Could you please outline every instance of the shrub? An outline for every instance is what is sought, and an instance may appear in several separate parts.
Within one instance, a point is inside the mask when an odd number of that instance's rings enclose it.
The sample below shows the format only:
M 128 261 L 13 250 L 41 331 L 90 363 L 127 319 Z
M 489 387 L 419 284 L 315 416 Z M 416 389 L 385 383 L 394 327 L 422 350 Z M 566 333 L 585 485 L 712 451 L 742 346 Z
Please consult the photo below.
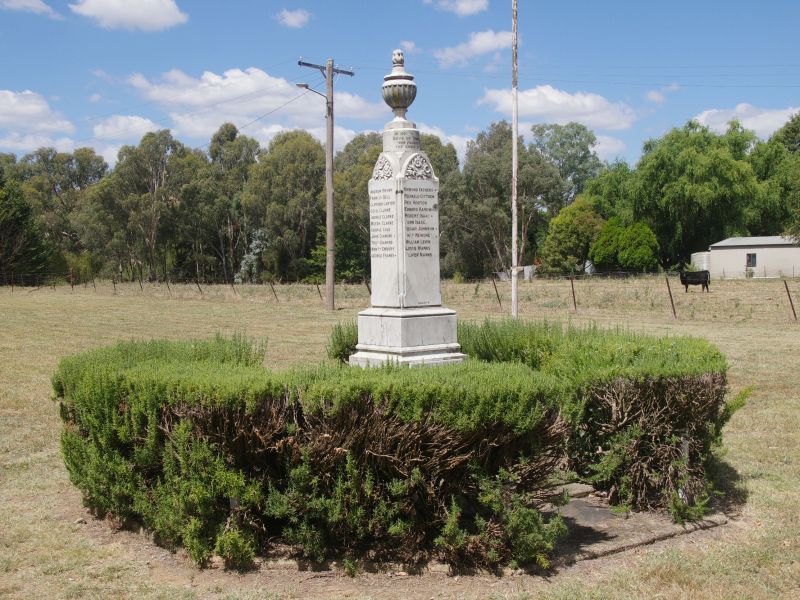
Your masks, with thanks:
M 222 557 L 227 568 L 242 569 L 249 567 L 252 563 L 255 557 L 255 549 L 252 535 L 235 528 L 223 530 L 216 538 L 215 552 L 218 556 Z
M 499 363 L 523 363 L 540 375 L 552 376 L 559 381 L 559 392 L 551 397 L 570 429 L 565 458 L 569 467 L 586 481 L 608 491 L 613 502 L 641 509 L 669 509 L 679 520 L 703 499 L 707 487 L 706 464 L 715 445 L 719 443 L 721 428 L 745 400 L 747 392 L 725 403 L 727 365 L 721 353 L 706 341 L 688 338 L 658 338 L 595 328 L 564 328 L 558 324 L 501 320 L 479 324 L 459 323 L 458 337 L 463 352 L 478 360 Z M 687 510 L 677 508 L 684 501 Z
M 61 443 L 70 476 L 95 512 L 142 522 L 166 546 L 182 545 L 200 565 L 217 552 L 231 567 L 243 567 L 256 552 L 274 543 L 291 545 L 297 553 L 317 562 L 334 555 L 415 562 L 437 556 L 455 565 L 490 566 L 511 555 L 513 537 L 507 533 L 506 509 L 521 501 L 531 510 L 546 493 L 547 479 L 562 456 L 566 431 L 553 402 L 561 392 L 559 382 L 520 364 L 470 362 L 441 369 L 356 369 L 327 366 L 273 373 L 259 366 L 263 353 L 239 340 L 218 339 L 205 342 L 161 342 L 125 343 L 65 359 L 53 379 L 65 425 Z M 457 520 L 470 539 L 467 550 L 434 543 L 448 521 L 453 497 L 463 509 Z M 481 502 L 482 489 L 502 478 L 504 493 L 497 503 Z M 558 532 L 542 517 L 540 536 L 554 542 Z
M 356 346 L 358 342 L 358 333 L 356 321 L 348 321 L 337 323 L 333 326 L 326 350 L 329 358 L 338 360 L 342 363 L 347 363 L 349 358 L 356 350 Z
M 591 246 L 589 256 L 595 266 L 601 270 L 611 270 L 620 269 L 627 270 L 648 271 L 656 269 L 658 265 L 659 246 L 656 236 L 646 224 L 637 222 L 625 227 L 618 218 L 613 218 L 606 222 L 597 238 Z
M 546 273 L 582 273 L 592 244 L 600 232 L 604 222 L 602 218 L 595 212 L 591 202 L 588 198 L 578 196 L 574 202 L 563 209 L 551 220 L 547 236 L 542 245 L 540 271 Z
M 626 227 L 620 237 L 618 258 L 621 268 L 627 270 L 645 270 L 650 271 L 656 269 L 658 265 L 659 243 L 653 231 L 644 223 L 638 222 Z
M 545 518 L 536 508 L 548 495 L 551 476 L 559 464 L 609 492 L 614 502 L 632 507 L 671 509 L 678 520 L 699 517 L 710 498 L 705 466 L 725 422 L 744 401 L 744 394 L 725 404 L 726 364 L 718 350 L 705 341 L 686 338 L 654 338 L 615 331 L 513 321 L 459 325 L 461 346 L 473 359 L 462 364 L 426 369 L 397 368 L 358 369 L 329 365 L 275 372 L 263 368 L 264 349 L 241 338 L 183 342 L 128 342 L 63 359 L 52 381 L 64 423 L 62 450 L 70 476 L 95 512 L 143 523 L 166 546 L 182 545 L 200 565 L 216 552 L 233 568 L 246 567 L 256 552 L 287 544 L 298 554 L 317 562 L 333 555 L 416 562 L 436 556 L 456 566 L 494 567 L 508 562 L 547 565 L 549 554 L 566 529 L 558 517 Z M 355 338 L 354 326 L 341 327 L 335 344 L 343 350 Z
M 625 229 L 619 218 L 611 218 L 604 224 L 597 237 L 590 248 L 589 257 L 596 268 L 600 270 L 615 270 L 620 268 L 618 257 L 620 243 L 620 239 Z
M 564 391 L 557 397 L 561 416 L 569 423 L 569 438 L 566 447 L 568 466 L 585 480 L 609 491 L 612 501 L 641 509 L 675 507 L 674 495 L 681 494 L 690 507 L 702 500 L 707 484 L 705 468 L 723 425 L 744 402 L 743 396 L 725 403 L 727 365 L 721 353 L 707 341 L 688 338 L 656 338 L 617 331 L 605 331 L 592 327 L 581 329 L 515 321 L 487 322 L 480 325 L 459 324 L 459 338 L 464 352 L 482 360 L 516 360 L 560 381 Z

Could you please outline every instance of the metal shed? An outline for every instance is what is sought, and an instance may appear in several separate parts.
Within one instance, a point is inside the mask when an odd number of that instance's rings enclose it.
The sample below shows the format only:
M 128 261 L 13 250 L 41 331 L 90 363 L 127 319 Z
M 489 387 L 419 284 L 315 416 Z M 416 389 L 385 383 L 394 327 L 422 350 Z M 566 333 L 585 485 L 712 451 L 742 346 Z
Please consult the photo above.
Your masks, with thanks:
M 800 276 L 800 248 L 793 239 L 781 236 L 757 236 L 753 237 L 732 237 L 711 245 L 709 249 L 711 277 L 740 278 L 791 277 Z

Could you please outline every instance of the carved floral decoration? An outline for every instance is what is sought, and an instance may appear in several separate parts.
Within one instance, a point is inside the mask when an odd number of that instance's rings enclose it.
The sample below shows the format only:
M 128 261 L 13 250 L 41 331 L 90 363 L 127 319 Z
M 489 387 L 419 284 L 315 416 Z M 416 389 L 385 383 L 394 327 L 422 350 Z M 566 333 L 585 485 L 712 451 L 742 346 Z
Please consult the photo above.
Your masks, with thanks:
M 372 177 L 373 180 L 388 180 L 393 178 L 393 170 L 390 162 L 385 156 L 381 155 L 374 167 Z
M 415 154 L 407 161 L 404 177 L 410 179 L 433 179 L 433 170 L 429 161 L 425 155 L 421 154 Z

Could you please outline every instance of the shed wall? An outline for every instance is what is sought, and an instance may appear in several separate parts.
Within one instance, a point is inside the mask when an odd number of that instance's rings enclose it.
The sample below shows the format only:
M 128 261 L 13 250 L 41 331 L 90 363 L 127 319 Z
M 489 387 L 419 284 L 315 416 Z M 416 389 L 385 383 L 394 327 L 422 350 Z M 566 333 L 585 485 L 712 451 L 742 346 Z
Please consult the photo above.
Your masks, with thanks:
M 756 254 L 756 265 L 752 270 L 752 277 L 789 277 L 800 276 L 800 247 L 786 246 L 777 246 L 773 247 L 752 247 L 710 248 L 711 277 L 724 278 L 745 278 L 747 274 L 747 254 Z

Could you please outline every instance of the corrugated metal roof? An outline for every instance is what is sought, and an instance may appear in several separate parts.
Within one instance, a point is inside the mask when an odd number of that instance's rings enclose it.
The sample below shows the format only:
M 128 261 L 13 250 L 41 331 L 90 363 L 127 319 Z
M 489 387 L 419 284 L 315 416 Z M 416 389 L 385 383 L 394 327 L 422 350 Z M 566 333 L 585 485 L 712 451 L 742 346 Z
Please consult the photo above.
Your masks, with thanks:
M 789 246 L 796 245 L 796 242 L 791 238 L 780 236 L 753 236 L 751 237 L 731 237 L 711 245 L 710 248 L 739 247 L 768 246 Z

